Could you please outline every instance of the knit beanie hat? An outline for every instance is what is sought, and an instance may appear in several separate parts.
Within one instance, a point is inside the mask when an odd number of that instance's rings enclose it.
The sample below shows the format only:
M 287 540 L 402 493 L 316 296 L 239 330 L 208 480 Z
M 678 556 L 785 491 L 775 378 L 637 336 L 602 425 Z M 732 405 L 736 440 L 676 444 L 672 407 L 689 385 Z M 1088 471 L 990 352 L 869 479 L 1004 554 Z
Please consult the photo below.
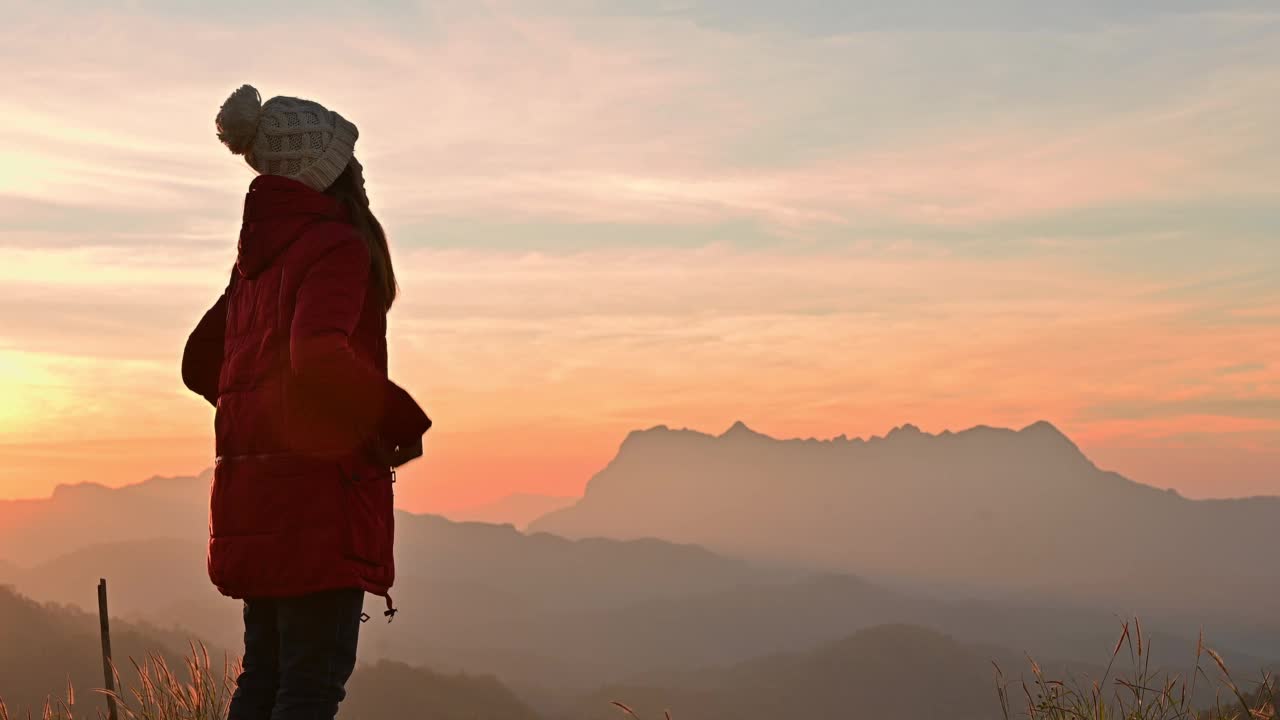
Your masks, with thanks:
M 250 85 L 244 85 L 232 93 L 222 106 L 216 120 L 218 138 L 235 154 L 244 155 L 248 164 L 260 174 L 279 175 L 297 180 L 318 191 L 325 191 L 346 168 L 352 158 L 358 133 L 356 126 L 338 114 L 312 101 L 291 97 L 277 96 L 263 104 L 257 90 Z

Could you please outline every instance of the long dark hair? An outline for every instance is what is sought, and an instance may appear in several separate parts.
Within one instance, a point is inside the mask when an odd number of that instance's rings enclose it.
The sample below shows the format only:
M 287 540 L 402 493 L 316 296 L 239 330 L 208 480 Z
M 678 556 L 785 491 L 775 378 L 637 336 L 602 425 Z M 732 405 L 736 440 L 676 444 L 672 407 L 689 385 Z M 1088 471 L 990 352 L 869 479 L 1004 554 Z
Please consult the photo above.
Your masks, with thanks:
M 325 192 L 339 201 L 346 209 L 354 226 L 364 239 L 368 247 L 371 260 L 371 280 L 381 291 L 385 309 L 389 310 L 397 295 L 398 289 L 386 236 L 382 226 L 366 203 L 361 179 L 350 163 Z

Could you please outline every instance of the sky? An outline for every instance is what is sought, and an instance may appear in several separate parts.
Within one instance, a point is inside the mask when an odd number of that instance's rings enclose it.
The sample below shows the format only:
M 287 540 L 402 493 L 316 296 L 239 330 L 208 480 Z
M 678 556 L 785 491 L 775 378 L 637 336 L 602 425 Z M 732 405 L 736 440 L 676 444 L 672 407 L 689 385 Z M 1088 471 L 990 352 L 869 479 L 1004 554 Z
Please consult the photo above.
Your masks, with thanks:
M 0 33 L 0 497 L 41 497 L 62 482 L 132 483 L 153 475 L 195 474 L 212 463 L 212 409 L 182 387 L 178 365 L 186 334 L 227 282 L 250 171 L 215 139 L 213 117 L 238 85 L 317 100 L 356 123 L 372 206 L 388 230 L 403 294 L 389 316 L 392 373 L 433 415 L 424 458 L 402 472 L 397 501 L 410 510 L 453 510 L 521 492 L 573 495 L 610 459 L 627 432 L 660 424 L 719 433 L 738 420 L 775 437 L 873 436 L 910 422 L 929 432 L 1052 421 L 1102 467 L 1193 497 L 1280 494 L 1280 12 L 1273 2 L 1173 0 L 1050 2 L 1006 0 L 591 2 L 233 2 L 16 3 Z

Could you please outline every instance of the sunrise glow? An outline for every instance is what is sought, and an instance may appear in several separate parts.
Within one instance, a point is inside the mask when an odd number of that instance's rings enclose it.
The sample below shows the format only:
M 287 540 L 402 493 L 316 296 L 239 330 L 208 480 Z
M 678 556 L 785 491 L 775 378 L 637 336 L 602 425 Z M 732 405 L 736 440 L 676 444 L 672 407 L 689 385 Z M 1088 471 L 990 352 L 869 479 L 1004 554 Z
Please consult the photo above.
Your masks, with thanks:
M 41 497 L 61 482 L 131 483 L 156 474 L 195 474 L 212 464 L 212 410 L 183 388 L 177 367 L 186 333 L 227 282 L 249 171 L 214 138 L 213 118 L 223 97 L 240 84 L 319 100 L 358 122 L 370 196 L 390 235 L 404 295 L 391 314 L 392 369 L 435 418 L 424 461 L 404 471 L 399 503 L 417 510 L 460 508 L 519 492 L 576 495 L 630 431 L 661 424 L 719 433 L 736 420 L 778 437 L 878 436 L 908 421 L 930 432 L 1051 420 L 1103 467 L 1195 497 L 1280 493 L 1280 169 L 1280 94 L 1280 16 L 1267 12 L 1109 18 L 1059 31 L 1014 27 L 803 27 L 636 13 L 557 12 L 464 3 L 422 15 L 395 8 L 355 19 L 272 17 L 245 28 L 198 10 L 83 10 L 70 16 L 32 8 L 0 30 L 0 65 L 8 82 L 0 104 L 0 497 Z M 231 36 L 242 47 L 270 48 L 271 63 L 222 51 Z M 1111 70 L 1073 65 L 1083 48 Z M 1026 61 L 993 69 L 992 53 Z

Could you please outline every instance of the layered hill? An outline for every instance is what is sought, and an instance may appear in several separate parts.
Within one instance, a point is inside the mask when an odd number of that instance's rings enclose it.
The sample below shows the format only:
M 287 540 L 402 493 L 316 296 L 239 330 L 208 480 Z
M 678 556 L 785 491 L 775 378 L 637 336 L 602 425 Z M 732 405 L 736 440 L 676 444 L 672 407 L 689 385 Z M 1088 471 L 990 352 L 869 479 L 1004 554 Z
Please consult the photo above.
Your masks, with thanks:
M 7 587 L 0 587 L 0 697 L 13 717 L 25 717 L 27 708 L 37 715 L 47 699 L 62 700 L 72 697 L 79 715 L 93 715 L 104 703 L 95 689 L 103 686 L 98 619 L 75 608 L 37 603 Z M 480 717 L 496 720 L 538 720 L 539 716 L 494 677 L 447 674 L 395 663 L 362 664 L 351 679 L 341 717 L 374 720 L 392 720 L 407 716 L 462 720 Z M 126 687 L 137 679 L 130 663 L 156 653 L 185 681 L 182 666 L 192 638 L 186 633 L 115 620 L 112 628 L 113 652 Z M 211 647 L 211 664 L 220 675 L 225 652 Z
M 197 477 L 155 477 L 143 482 L 119 488 L 111 488 L 92 482 L 59 485 L 48 499 L 0 500 L 0 562 L 18 566 L 29 566 L 50 560 L 89 545 L 161 538 L 191 538 L 207 532 L 208 512 L 208 492 L 211 475 L 210 470 Z
M 16 718 L 24 707 L 39 711 L 47 698 L 66 699 L 69 682 L 82 699 L 98 707 L 98 698 L 89 691 L 104 686 L 98 618 L 76 608 L 37 603 L 6 586 L 0 586 L 0 697 Z M 146 625 L 116 621 L 112 628 L 113 654 L 122 675 L 128 678 L 129 658 L 143 658 L 149 653 L 159 653 L 172 667 L 180 667 L 182 654 L 187 650 L 187 637 L 179 633 L 161 631 Z
M 774 720 L 778 718 L 833 718 L 854 717 L 929 720 L 937 717 L 958 720 L 988 720 L 998 713 L 990 654 L 967 647 L 942 634 L 914 626 L 894 625 L 871 628 L 808 652 L 774 655 L 724 668 L 660 680 L 663 684 L 627 684 L 608 687 L 587 697 L 564 717 L 591 717 L 589 709 L 620 697 L 642 717 L 661 717 L 666 708 L 678 709 L 678 716 L 748 720 Z
M 767 566 L 691 545 L 654 539 L 564 538 L 546 533 L 523 533 L 508 525 L 453 522 L 440 517 L 402 513 L 397 518 L 399 577 L 395 593 L 401 612 L 393 625 L 369 623 L 362 634 L 361 657 L 366 662 L 389 659 L 446 673 L 495 674 L 525 697 L 548 688 L 573 693 L 650 671 L 726 665 L 777 651 L 800 652 L 880 623 L 908 623 L 937 628 L 964 643 L 988 643 L 1066 660 L 1091 661 L 1114 645 L 1115 617 L 1141 613 L 1163 656 L 1178 662 L 1194 654 L 1196 629 L 1203 625 L 1211 642 L 1239 667 L 1256 668 L 1273 653 L 1280 634 L 1272 621 L 1234 621 L 1231 614 L 1193 608 L 1175 622 L 1154 622 L 1161 605 L 1108 596 L 1088 605 L 1052 593 L 966 599 L 943 584 L 922 589 L 867 581 L 844 571 L 813 571 L 825 565 L 810 558 L 767 551 L 731 553 L 769 559 Z M 93 607 L 97 577 L 111 579 L 113 611 L 125 617 L 192 632 L 226 647 L 239 647 L 239 605 L 216 594 L 205 577 L 203 561 L 207 478 L 170 478 L 114 490 L 88 485 L 65 487 L 44 501 L 22 501 L 23 513 L 42 518 L 39 525 L 0 526 L 0 558 L 14 561 L 0 576 L 37 598 Z M 667 446 L 659 441 L 652 450 L 635 445 L 672 437 L 688 445 L 685 460 L 718 477 L 703 455 L 708 441 L 764 457 L 780 445 L 806 453 L 825 444 L 814 441 L 771 442 L 739 427 L 726 439 L 666 430 L 632 435 L 606 473 Z M 732 530 L 734 503 L 724 503 L 713 519 Z M 40 537 L 58 537 L 60 554 L 33 544 Z M 761 494 L 771 484 L 757 477 L 744 494 Z M 676 504 L 652 509 L 655 516 L 688 512 Z M 806 539 L 805 528 L 781 523 L 776 526 Z M 1226 563 L 1239 580 L 1254 570 Z M 776 486 L 801 488 L 804 474 Z M 1024 569 L 1008 564 L 1002 568 L 1015 580 Z M 894 544 L 880 543 L 880 554 L 892 558 Z M 737 468 L 733 452 L 716 461 Z M 776 516 L 787 518 L 786 503 L 778 502 Z M 1173 606 L 1181 595 L 1155 599 Z M 1082 522 L 1072 527 L 1083 534 L 1092 526 Z M 370 614 L 380 615 L 371 598 Z

